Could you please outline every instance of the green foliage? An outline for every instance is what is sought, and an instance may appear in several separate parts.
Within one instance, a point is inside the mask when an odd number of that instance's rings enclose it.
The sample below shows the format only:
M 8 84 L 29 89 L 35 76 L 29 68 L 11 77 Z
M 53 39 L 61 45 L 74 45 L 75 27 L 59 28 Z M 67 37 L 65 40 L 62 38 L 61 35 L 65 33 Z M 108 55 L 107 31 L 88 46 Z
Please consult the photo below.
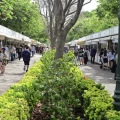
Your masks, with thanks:
M 117 17 L 118 11 L 118 7 L 119 9 L 118 4 L 118 0 L 98 0 L 99 4 L 100 3 L 97 9 L 97 14 L 99 17 L 100 18 L 108 17 L 107 18 L 113 17 Z
M 98 0 L 100 4 L 99 4 L 97 9 L 90 12 L 82 12 L 77 22 L 73 28 L 72 28 L 67 36 L 67 41 L 69 41 L 77 39 L 87 35 L 107 29 L 111 27 L 119 25 L 118 24 L 118 0 Z
M 7 20 L 8 18 L 11 19 L 12 17 L 13 11 L 12 13 L 14 0 L 3 0 L 1 1 L 0 2 L 0 19 L 3 20 Z
M 120 118 L 120 112 L 114 111 L 113 108 L 113 100 L 108 93 L 101 84 L 96 84 L 93 80 L 87 79 L 85 79 L 83 74 L 73 63 L 73 53 L 70 52 L 66 54 L 64 54 L 64 57 L 56 61 L 54 67 L 54 57 L 55 51 L 49 51 L 45 53 L 41 59 L 41 61 L 37 63 L 29 70 L 21 81 L 15 85 L 14 85 L 5 93 L 1 96 L 0 97 L 0 119 L 3 120 L 26 120 L 30 118 L 30 113 L 33 109 L 36 104 L 39 103 L 42 105 L 40 111 L 41 111 L 46 114 L 47 114 L 48 119 L 53 120 L 80 120 L 80 116 L 85 117 L 86 120 L 119 120 Z
M 92 89 L 88 90 L 85 91 L 83 95 L 84 102 L 85 118 L 89 120 L 105 120 L 105 116 L 108 110 L 114 109 L 113 108 L 113 104 L 112 106 L 113 100 L 110 96 L 107 91 L 98 89 L 99 88 L 93 87 Z
M 77 86 L 77 81 L 81 82 L 80 81 L 82 80 L 83 76 L 79 69 L 77 67 L 76 68 L 72 62 L 73 58 L 73 54 L 71 52 L 69 53 L 64 55 L 63 59 L 59 59 L 55 64 L 57 65 L 55 67 L 51 66 L 54 64 L 51 64 L 51 58 L 50 59 L 49 66 L 46 71 L 44 70 L 42 74 L 43 75 L 38 78 L 43 80 L 40 83 L 40 87 L 38 83 L 38 85 L 41 96 L 40 100 L 43 106 L 42 105 L 42 110 L 49 115 L 49 119 L 58 120 L 64 119 L 67 120 L 71 120 L 75 119 L 76 116 L 74 116 L 73 111 L 76 107 L 80 107 L 81 106 L 79 96 L 80 90 L 78 84 Z M 48 63 L 46 54 L 45 57 L 42 58 L 42 60 L 45 64 L 45 67 Z M 48 53 L 50 52 L 46 53 L 51 57 L 49 54 Z
M 112 111 L 108 111 L 106 115 L 107 120 L 120 120 L 120 112 L 114 111 L 116 110 L 110 110 Z
M 26 119 L 30 118 L 30 112 L 33 108 L 35 104 L 39 101 L 39 97 L 38 90 L 37 91 L 35 85 L 35 81 L 37 78 L 38 74 L 40 74 L 41 70 L 42 63 L 40 62 L 39 62 L 35 64 L 28 72 L 20 82 L 14 85 L 5 93 L 1 96 L 0 97 L 0 120 L 28 120 Z
M 31 0 L 14 0 L 14 2 L 8 2 L 11 7 L 12 11 L 10 12 L 13 12 L 9 15 L 11 15 L 11 19 L 7 18 L 5 20 L 1 19 L 0 20 L 1 25 L 3 25 L 20 33 L 24 32 L 24 35 L 28 36 L 33 39 L 43 42 L 46 42 L 47 38 L 47 35 L 45 33 L 44 24 L 37 5 L 35 4 L 33 4 L 29 1 Z

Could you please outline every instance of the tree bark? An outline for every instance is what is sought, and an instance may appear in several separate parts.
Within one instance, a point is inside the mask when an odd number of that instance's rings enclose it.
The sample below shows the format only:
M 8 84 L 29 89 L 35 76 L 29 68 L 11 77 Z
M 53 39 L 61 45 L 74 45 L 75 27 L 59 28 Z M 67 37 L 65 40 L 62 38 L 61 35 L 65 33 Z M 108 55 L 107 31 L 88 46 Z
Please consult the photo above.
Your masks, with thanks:
M 52 43 L 50 43 L 51 49 L 54 49 L 56 45 L 56 39 L 52 38 L 50 38 L 50 42 Z
M 66 38 L 66 33 L 65 35 L 63 29 L 60 33 L 59 31 L 59 34 L 57 38 L 56 47 L 55 60 L 56 60 L 63 57 L 63 54 L 65 42 Z

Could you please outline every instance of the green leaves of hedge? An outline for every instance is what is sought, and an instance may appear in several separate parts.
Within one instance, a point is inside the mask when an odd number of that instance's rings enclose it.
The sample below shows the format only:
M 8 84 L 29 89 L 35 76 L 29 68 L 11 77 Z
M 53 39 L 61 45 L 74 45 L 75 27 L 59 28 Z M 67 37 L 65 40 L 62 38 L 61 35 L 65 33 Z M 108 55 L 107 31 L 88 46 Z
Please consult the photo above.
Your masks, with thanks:
M 37 63 L 29 70 L 21 81 L 15 85 L 14 85 L 5 93 L 1 96 L 0 97 L 0 119 L 3 120 L 26 120 L 30 118 L 31 116 L 31 112 L 34 108 L 37 103 L 41 104 L 40 112 L 41 111 L 46 115 L 48 119 L 53 120 L 80 120 L 81 117 L 83 117 L 87 120 L 119 120 L 120 118 L 120 112 L 114 111 L 113 108 L 113 100 L 108 93 L 101 84 L 95 84 L 94 80 L 89 79 L 85 79 L 83 74 L 73 63 L 73 55 L 71 52 L 64 55 L 64 57 L 54 62 L 54 57 L 55 51 L 47 51 L 41 59 L 41 61 Z

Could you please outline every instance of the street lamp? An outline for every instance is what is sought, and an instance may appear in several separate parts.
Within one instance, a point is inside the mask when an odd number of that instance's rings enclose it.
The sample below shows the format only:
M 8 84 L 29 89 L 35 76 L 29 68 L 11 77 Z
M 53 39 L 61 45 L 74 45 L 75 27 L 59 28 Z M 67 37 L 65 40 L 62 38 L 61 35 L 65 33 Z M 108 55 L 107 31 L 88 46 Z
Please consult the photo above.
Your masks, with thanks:
M 118 60 L 117 64 L 116 75 L 115 80 L 116 78 L 116 87 L 114 93 L 113 100 L 114 98 L 114 104 L 113 102 L 114 108 L 115 110 L 120 111 L 120 10 L 119 8 L 118 18 L 119 22 L 119 26 L 118 37 L 118 58 L 117 62 Z M 120 0 L 119 1 L 119 7 L 120 5 Z

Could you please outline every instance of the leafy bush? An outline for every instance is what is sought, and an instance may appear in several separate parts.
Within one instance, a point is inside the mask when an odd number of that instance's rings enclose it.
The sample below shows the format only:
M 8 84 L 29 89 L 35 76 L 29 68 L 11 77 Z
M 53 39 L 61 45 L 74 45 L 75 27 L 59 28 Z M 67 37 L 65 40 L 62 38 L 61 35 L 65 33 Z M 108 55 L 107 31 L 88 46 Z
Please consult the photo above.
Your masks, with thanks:
M 49 119 L 53 119 L 54 120 L 59 119 L 57 120 L 66 119 L 73 120 L 75 117 L 73 113 L 75 108 L 81 106 L 78 92 L 80 91 L 79 86 L 77 86 L 77 81 L 81 81 L 83 77 L 83 75 L 78 68 L 74 66 L 73 61 L 73 54 L 70 52 L 64 55 L 63 59 L 59 59 L 55 64 L 55 67 L 53 67 L 53 62 L 49 61 L 51 62 L 48 64 L 48 60 L 47 55 L 49 52 L 42 58 L 43 63 L 44 61 L 45 66 L 48 65 L 50 66 L 49 67 L 47 66 L 47 70 L 42 71 L 42 73 L 38 80 L 36 80 L 38 86 L 36 86 L 37 89 L 38 87 L 40 92 L 41 98 L 40 96 L 40 101 L 42 104 L 42 111 L 43 111 L 49 115 Z M 53 59 L 52 56 L 51 58 Z M 78 119 L 80 119 L 79 117 Z
M 89 120 L 105 120 L 105 118 L 106 112 L 112 109 L 113 109 L 113 104 L 112 106 L 113 100 L 110 96 L 107 91 L 98 89 L 99 88 L 93 87 L 94 88 L 90 90 L 86 90 L 83 95 L 84 103 L 83 107 L 84 105 L 85 114 L 85 118 Z
M 118 112 L 114 110 L 111 110 L 107 112 L 106 115 L 106 119 L 109 120 L 120 120 L 120 112 Z
M 36 78 L 37 80 L 37 76 L 40 74 L 41 70 L 42 63 L 40 62 L 39 62 L 35 64 L 27 73 L 20 82 L 14 85 L 6 92 L 1 96 L 0 97 L 0 120 L 28 120 L 26 119 L 30 118 L 30 110 L 32 110 L 34 106 L 39 100 L 39 96 L 38 91 L 37 92 L 34 85 Z
M 1 96 L 0 97 L 0 120 L 26 120 L 30 118 L 30 114 L 37 103 L 41 103 L 42 105 L 40 109 L 43 113 L 46 113 L 47 118 L 51 120 L 80 120 L 80 117 L 84 117 L 87 120 L 120 120 L 120 112 L 114 111 L 113 108 L 113 100 L 108 93 L 101 84 L 96 84 L 93 80 L 84 78 L 84 76 L 82 72 L 73 64 L 73 54 L 70 52 L 64 55 L 64 57 L 55 62 L 54 61 L 54 55 L 55 51 L 47 51 L 41 59 L 41 61 L 36 63 L 26 74 L 20 82 L 14 85 L 5 93 Z

